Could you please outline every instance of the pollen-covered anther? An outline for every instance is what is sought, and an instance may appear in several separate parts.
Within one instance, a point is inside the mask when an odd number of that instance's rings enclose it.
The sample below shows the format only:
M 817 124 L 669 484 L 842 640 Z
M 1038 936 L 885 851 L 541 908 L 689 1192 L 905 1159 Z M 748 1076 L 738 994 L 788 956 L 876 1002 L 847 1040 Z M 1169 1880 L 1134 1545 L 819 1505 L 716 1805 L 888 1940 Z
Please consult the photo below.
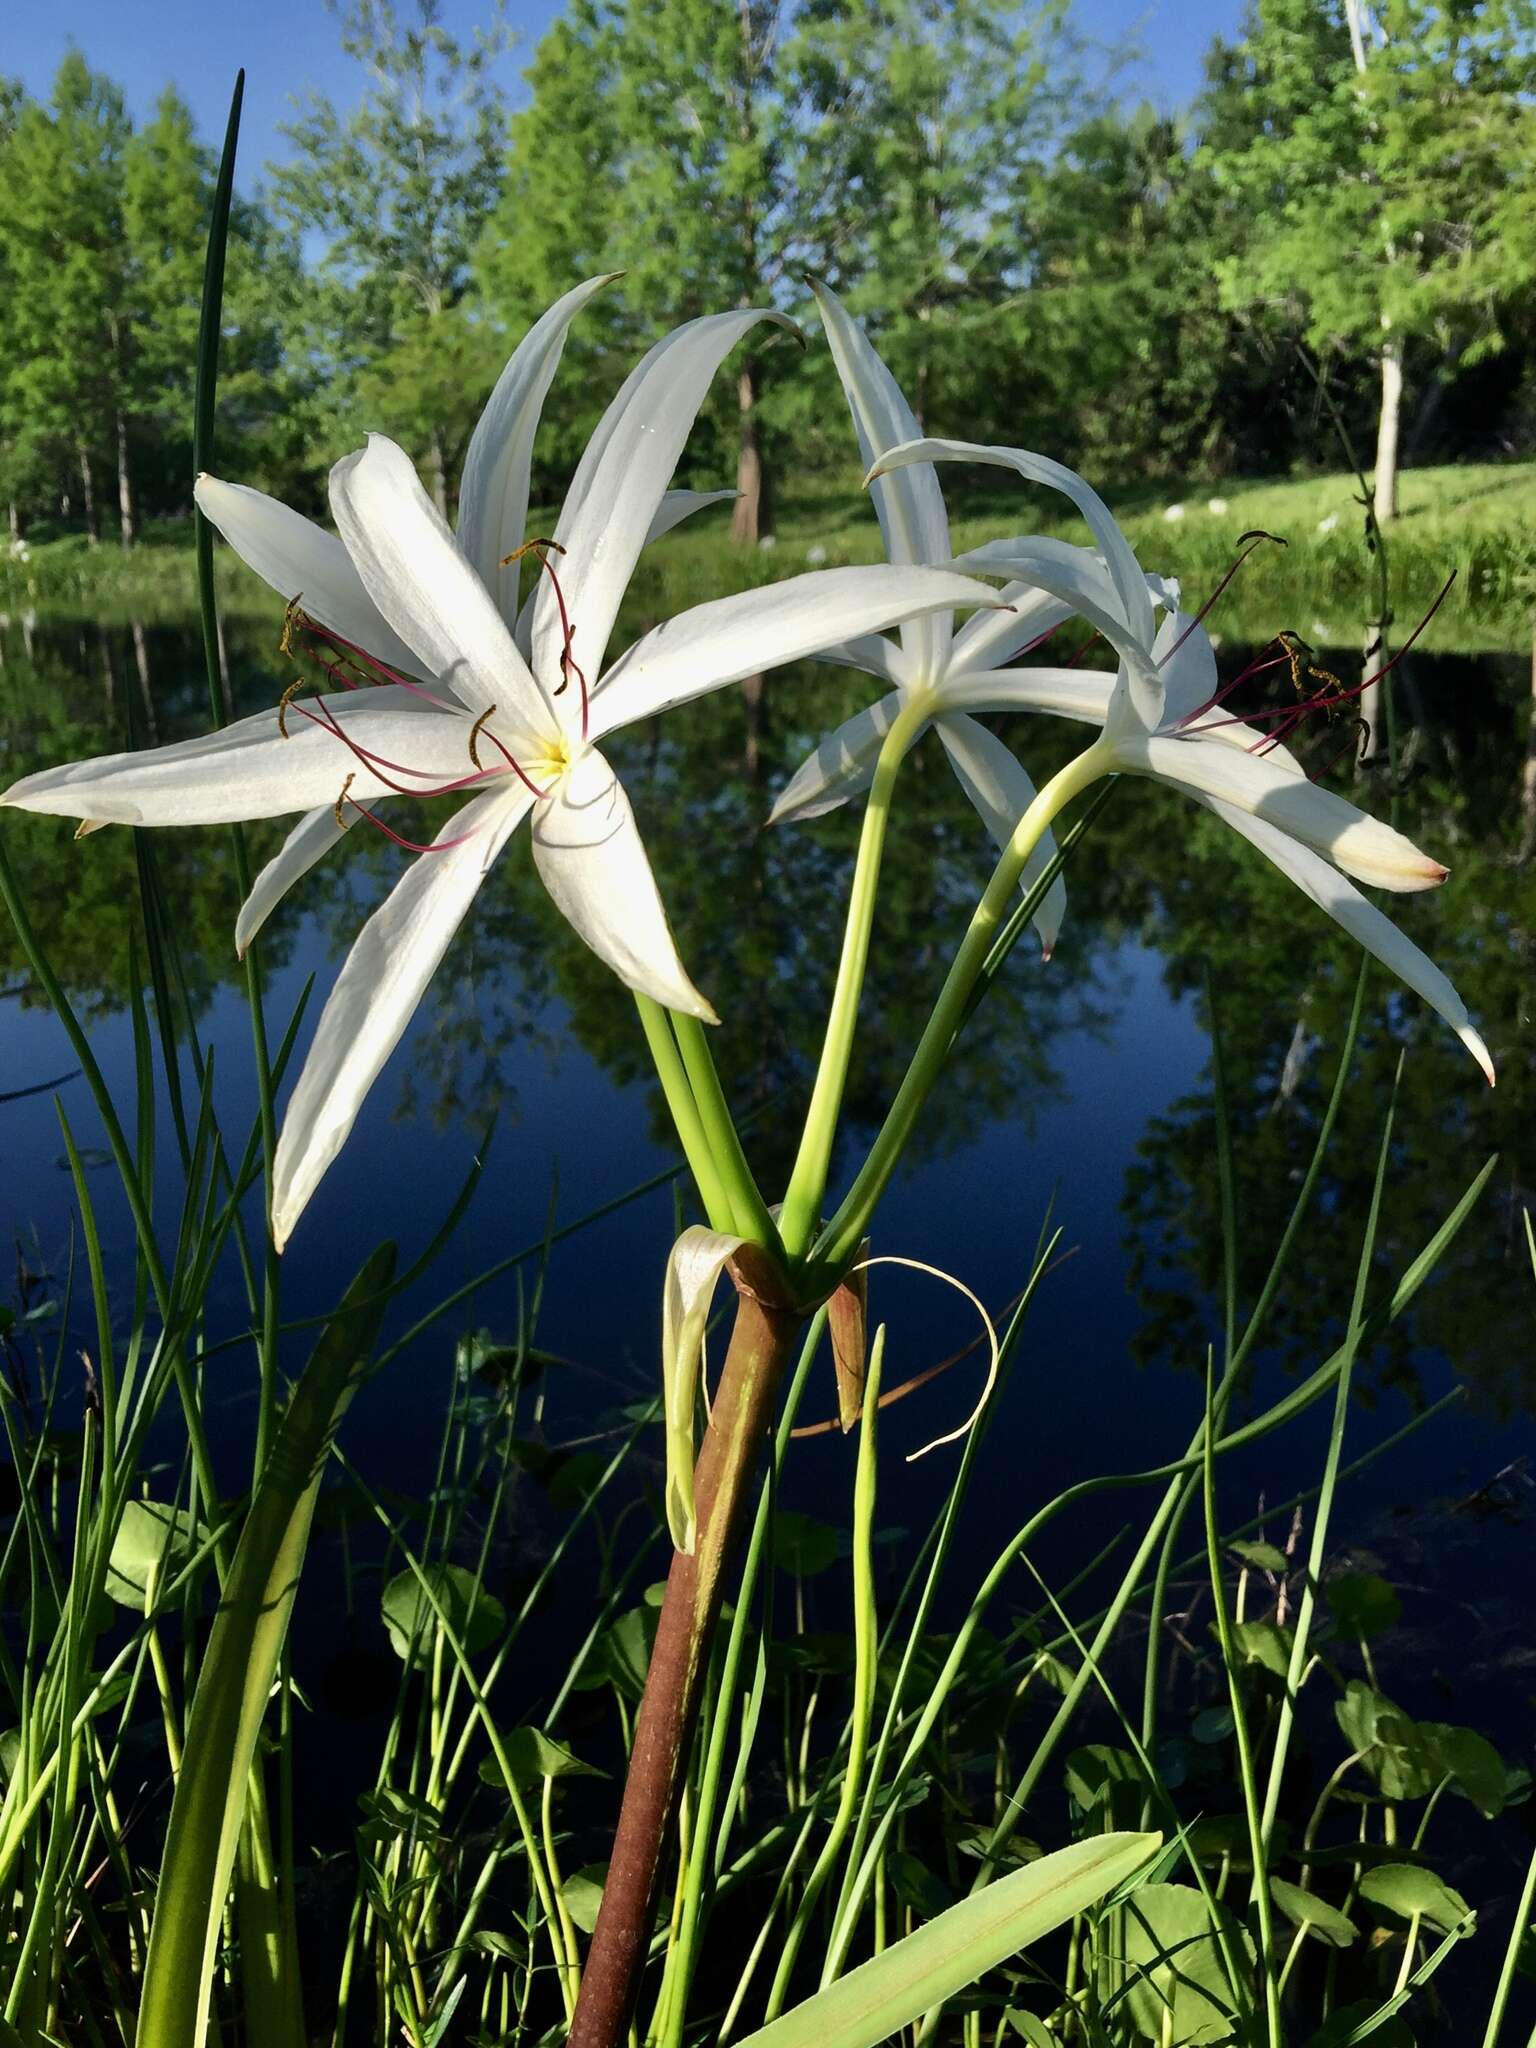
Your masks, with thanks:
M 484 772 L 478 749 L 478 741 L 489 720 L 495 715 L 496 707 L 493 703 L 485 709 L 475 720 L 471 728 L 468 739 L 468 750 L 470 758 L 476 770 Z
M 350 790 L 356 778 L 355 773 L 349 773 L 344 781 L 334 807 L 333 814 L 339 831 L 345 829 L 347 822 L 344 815 L 344 807 L 348 802 Z
M 306 680 L 301 677 L 295 679 L 284 691 L 277 707 L 277 721 L 280 734 L 285 739 L 291 737 L 286 723 L 287 713 L 297 694 L 307 687 Z
M 290 658 L 295 654 L 294 637 L 296 632 L 310 627 L 311 623 L 301 608 L 303 594 L 299 591 L 286 605 L 278 652 L 284 658 Z

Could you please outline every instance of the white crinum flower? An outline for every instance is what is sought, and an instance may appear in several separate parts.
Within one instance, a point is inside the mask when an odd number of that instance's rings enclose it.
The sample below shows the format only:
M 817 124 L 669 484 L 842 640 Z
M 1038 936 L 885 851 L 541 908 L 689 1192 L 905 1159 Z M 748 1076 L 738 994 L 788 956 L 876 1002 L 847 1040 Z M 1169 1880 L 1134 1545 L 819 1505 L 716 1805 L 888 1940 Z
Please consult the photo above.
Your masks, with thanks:
M 686 1013 L 714 1017 L 680 962 L 627 796 L 598 746 L 612 731 L 743 677 L 807 656 L 841 634 L 872 632 L 922 610 L 995 601 L 990 588 L 948 570 L 832 569 L 701 605 L 654 629 L 605 670 L 606 646 L 629 578 L 645 541 L 702 500 L 665 489 L 713 375 L 730 348 L 768 313 L 749 310 L 692 320 L 659 341 L 628 378 L 584 452 L 556 528 L 551 562 L 519 609 L 512 555 L 524 542 L 532 435 L 572 317 L 605 279 L 568 293 L 529 333 L 498 382 L 467 457 L 457 540 L 431 504 L 403 450 L 379 435 L 334 467 L 329 491 L 339 539 L 263 494 L 203 477 L 197 500 L 250 565 L 287 598 L 336 657 L 338 681 L 362 671 L 388 680 L 263 712 L 191 742 L 66 765 L 21 780 L 0 801 L 98 824 L 206 824 L 305 812 L 241 914 L 244 941 L 283 893 L 375 801 L 462 791 L 469 797 L 364 926 L 328 1000 L 286 1114 L 274 1164 L 273 1235 L 281 1247 L 352 1126 L 365 1094 L 399 1039 L 487 871 L 517 826 L 531 818 L 535 867 L 562 914 L 626 984 Z
M 957 630 L 952 613 L 934 613 L 902 623 L 897 641 L 881 635 L 850 636 L 824 652 L 822 658 L 872 674 L 892 686 L 890 693 L 825 737 L 784 788 L 771 812 L 771 823 L 812 818 L 838 806 L 869 786 L 885 737 L 902 708 L 925 706 L 963 788 L 997 843 L 1003 846 L 1035 794 L 1034 785 L 1012 752 L 953 697 L 951 679 L 1008 659 L 1070 614 L 1071 605 L 1023 588 L 1004 592 L 1011 608 L 975 616 Z M 815 290 L 866 468 L 898 444 L 917 438 L 919 425 L 893 377 L 862 330 L 830 290 L 816 283 Z M 936 472 L 931 465 L 914 465 L 878 479 L 871 488 L 888 560 L 894 564 L 940 563 L 952 554 L 948 518 Z M 1052 950 L 1065 912 L 1065 889 L 1058 876 L 1039 905 L 1034 921 L 1045 955 Z M 1055 843 L 1047 831 L 1020 879 L 1026 892 L 1055 854 Z
M 1049 667 L 957 670 L 949 678 L 949 701 L 971 712 L 1047 711 L 1096 726 L 1102 773 L 1128 772 L 1163 782 L 1198 800 L 1267 857 L 1290 881 L 1446 1019 L 1492 1083 L 1494 1072 L 1487 1049 L 1450 981 L 1346 876 L 1398 893 L 1439 885 L 1448 872 L 1399 832 L 1309 779 L 1299 761 L 1273 735 L 1233 717 L 1223 706 L 1212 645 L 1199 621 L 1177 609 L 1176 586 L 1162 586 L 1162 622 L 1156 620 L 1157 580 L 1144 576 L 1124 535 L 1095 498 L 1104 520 L 1090 514 L 1102 559 L 1027 535 L 990 543 L 957 558 L 954 566 L 1022 582 L 1067 606 L 1097 628 L 1119 659 L 1115 674 Z M 944 460 L 966 460 L 1012 468 L 1026 480 L 1066 491 L 1085 512 L 1083 480 L 1029 451 L 926 438 L 895 448 L 874 465 L 882 473 Z

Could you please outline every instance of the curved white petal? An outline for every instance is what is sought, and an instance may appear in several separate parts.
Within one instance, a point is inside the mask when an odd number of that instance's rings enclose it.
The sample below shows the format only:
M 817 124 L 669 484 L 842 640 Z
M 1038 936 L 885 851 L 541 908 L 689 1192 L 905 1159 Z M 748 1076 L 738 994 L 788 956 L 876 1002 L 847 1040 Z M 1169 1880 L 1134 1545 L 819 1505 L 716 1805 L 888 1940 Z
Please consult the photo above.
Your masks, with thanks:
M 872 565 L 815 571 L 694 607 L 657 627 L 628 650 L 601 681 L 591 706 L 593 739 L 738 679 L 805 657 L 928 611 L 997 602 L 991 587 L 947 570 Z
M 238 915 L 235 936 L 236 955 L 242 957 L 267 919 L 288 891 L 340 841 L 357 814 L 345 811 L 339 821 L 336 804 L 330 804 L 308 812 L 292 830 L 279 851 L 258 873 Z
M 1018 711 L 1059 716 L 1103 727 L 1116 677 L 1102 670 L 1029 667 L 955 671 L 946 679 L 941 694 L 946 710 L 1005 713 Z
M 1176 609 L 1164 617 L 1154 641 L 1153 652 L 1165 689 L 1163 725 L 1170 728 L 1191 717 L 1211 702 L 1219 686 L 1215 653 L 1206 631 L 1192 616 Z
M 1475 1059 L 1492 1085 L 1496 1075 L 1485 1043 L 1470 1021 L 1466 1007 L 1445 974 L 1379 910 L 1319 855 L 1300 845 L 1271 823 L 1219 800 L 1202 799 L 1216 815 L 1263 853 L 1299 889 L 1446 1020 Z
M 198 477 L 194 492 L 197 506 L 247 565 L 287 601 L 300 601 L 306 614 L 390 668 L 415 678 L 426 674 L 421 658 L 397 636 L 369 595 L 342 541 L 278 500 L 248 487 L 231 484 L 205 473 Z
M 595 749 L 587 750 L 537 811 L 533 823 L 533 852 L 538 871 L 555 904 L 588 946 L 613 969 L 623 982 L 671 1008 L 717 1022 L 713 1009 L 692 985 L 681 963 L 626 793 L 610 765 Z
M 1083 478 L 1056 461 L 1022 449 L 934 438 L 912 441 L 887 453 L 876 467 L 883 472 L 901 465 L 946 460 L 962 460 L 1014 469 L 1024 479 L 1061 492 L 1079 509 L 1099 545 L 1120 598 L 1124 619 L 1144 647 L 1151 642 L 1153 628 L 1152 605 L 1144 575 L 1125 536 L 1102 499 Z
M 731 488 L 706 492 L 687 489 L 668 490 L 661 498 L 645 534 L 644 545 L 648 546 L 697 513 L 716 505 L 736 502 L 742 494 L 736 489 Z
M 630 374 L 588 444 L 571 485 L 554 536 L 566 551 L 555 559 L 573 629 L 571 656 L 591 680 L 599 673 L 620 601 L 686 440 L 721 361 L 754 326 L 768 319 L 798 332 L 781 316 L 759 308 L 693 319 L 663 338 Z M 551 580 L 543 576 L 534 594 L 531 634 L 532 667 L 542 677 L 558 677 L 565 642 L 559 606 Z
M 934 722 L 959 780 L 999 848 L 1006 847 L 1016 825 L 1036 795 L 1035 785 L 1005 743 L 973 719 L 962 715 L 945 715 Z M 1033 919 L 1045 959 L 1051 956 L 1066 912 L 1066 889 L 1059 873 L 1044 895 Z M 1047 829 L 1031 855 L 1020 878 L 1021 888 L 1027 893 L 1057 852 L 1054 836 Z
M 534 800 L 522 785 L 510 780 L 464 806 L 437 836 L 441 850 L 419 855 L 357 937 L 319 1020 L 314 1040 L 286 1111 L 273 1165 L 273 1237 L 281 1251 L 319 1181 L 351 1131 L 364 1098 L 401 1036 L 489 867 Z
M 474 773 L 466 745 L 471 723 L 462 712 L 437 709 L 406 688 L 385 686 L 290 704 L 284 738 L 275 707 L 183 743 L 64 764 L 25 778 L 0 796 L 0 802 L 26 810 L 108 823 L 153 826 L 216 824 L 286 814 L 335 803 L 349 774 L 354 778 L 350 794 L 361 802 L 392 792 L 392 784 L 433 786 Z M 326 712 L 353 743 L 387 762 L 400 763 L 420 773 L 383 778 L 355 754 L 321 716 Z
M 921 437 L 921 427 L 891 373 L 857 323 L 828 288 L 811 279 L 832 354 L 850 410 L 864 468 L 868 470 L 888 449 Z M 948 518 L 934 466 L 912 464 L 875 481 L 870 489 L 890 563 L 944 563 L 951 553 Z M 941 614 L 907 623 L 902 627 L 902 645 L 932 680 L 948 652 L 954 622 Z
M 907 685 L 912 678 L 913 665 L 903 648 L 879 634 L 863 634 L 844 641 L 833 643 L 820 650 L 814 658 L 820 662 L 854 669 L 899 688 Z
M 1213 797 L 1256 817 L 1318 851 L 1350 875 L 1371 885 L 1402 892 L 1437 886 L 1448 872 L 1393 828 L 1365 814 L 1343 798 L 1266 757 L 1204 739 L 1155 738 L 1118 742 L 1114 751 L 1117 766 L 1172 783 L 1203 797 Z
M 900 692 L 889 695 L 853 717 L 823 739 L 798 768 L 777 799 L 769 816 L 769 824 L 806 820 L 831 811 L 870 785 L 882 742 L 902 705 Z
M 953 668 L 979 669 L 1014 660 L 1024 650 L 1036 644 L 1074 614 L 1071 603 L 1024 582 L 1010 581 L 998 595 L 1010 609 L 974 613 L 955 634 L 948 665 Z
M 530 471 L 533 445 L 543 406 L 561 356 L 571 321 L 618 272 L 585 281 L 559 299 L 530 329 L 505 366 L 480 417 L 466 453 L 460 489 L 458 532 L 459 546 L 508 621 L 515 614 L 519 584 L 518 564 L 503 565 L 503 559 L 526 539 Z
M 676 1549 L 691 1553 L 695 1547 L 696 1525 L 694 1486 L 695 1441 L 694 1420 L 701 1375 L 704 1339 L 710 1308 L 721 1273 L 747 1240 L 699 1225 L 684 1229 L 669 1253 L 663 1291 L 662 1373 L 666 1447 L 666 1508 L 669 1530 Z
M 436 677 L 476 714 L 495 713 L 495 724 L 515 751 L 559 735 L 560 727 L 528 669 L 483 582 L 463 554 L 420 483 L 409 457 L 389 438 L 374 433 L 364 449 L 342 459 L 330 471 L 330 497 L 336 523 L 362 579 L 378 607 Z

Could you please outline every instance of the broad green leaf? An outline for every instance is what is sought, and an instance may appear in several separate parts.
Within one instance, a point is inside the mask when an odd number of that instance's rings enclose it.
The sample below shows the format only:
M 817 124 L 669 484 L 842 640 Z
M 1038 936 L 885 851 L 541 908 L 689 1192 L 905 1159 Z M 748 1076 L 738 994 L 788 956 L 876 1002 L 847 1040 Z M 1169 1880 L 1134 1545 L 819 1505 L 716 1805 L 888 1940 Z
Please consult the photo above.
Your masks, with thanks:
M 381 1612 L 395 1654 L 422 1667 L 430 1661 L 439 1608 L 469 1655 L 489 1647 L 503 1631 L 506 1620 L 504 1605 L 477 1583 L 475 1575 L 462 1567 L 439 1563 L 422 1568 L 431 1594 L 413 1569 L 404 1570 L 388 1582 L 381 1595 Z
M 525 1726 L 513 1730 L 503 1737 L 503 1748 L 516 1783 L 521 1787 L 536 1786 L 545 1779 L 574 1775 L 608 1776 L 605 1772 L 578 1759 L 571 1750 L 537 1728 Z M 499 1759 L 492 1757 L 484 1760 L 478 1769 L 481 1780 L 503 1788 L 506 1781 Z
M 813 1576 L 827 1569 L 848 1551 L 847 1539 L 842 1532 L 807 1515 L 784 1509 L 775 1516 L 772 1534 L 773 1558 L 780 1569 L 800 1577 Z
M 1126 1996 L 1126 2009 L 1141 2035 L 1165 2048 L 1228 2041 L 1241 2001 L 1227 1974 L 1210 1908 L 1201 1892 L 1189 1886 L 1165 1884 L 1140 1887 L 1126 1902 L 1123 1913 L 1125 1960 L 1133 1974 Z M 1247 1933 L 1226 1909 L 1217 1905 L 1221 1933 L 1241 1969 L 1253 1963 L 1253 1945 Z
M 1128 1815 L 1140 1815 L 1147 1780 L 1139 1762 L 1130 1752 L 1107 1744 L 1090 1744 L 1072 1751 L 1066 1759 L 1065 1780 L 1070 1799 L 1080 1815 L 1097 1814 L 1112 1828 L 1124 1824 Z
M 644 1686 L 658 1616 L 652 1608 L 642 1605 L 621 1615 L 599 1638 L 572 1687 L 578 1691 L 592 1691 L 611 1684 L 625 1697 L 638 1700 Z
M 1060 1850 L 986 1886 L 742 2042 L 739 2048 L 876 2048 L 924 2013 L 1103 1898 L 1139 1870 L 1162 1844 L 1159 1834 L 1100 1835 Z
M 563 1881 L 561 1895 L 572 1920 L 581 1931 L 590 1934 L 595 1927 L 606 1877 L 606 1865 L 589 1865 L 573 1873 Z
M 1416 1865 L 1398 1863 L 1378 1866 L 1363 1873 L 1359 1887 L 1362 1898 L 1406 1920 L 1416 1915 L 1445 1934 L 1460 1929 L 1470 1933 L 1473 1914 L 1466 1900 L 1430 1871 Z
M 186 1511 L 154 1500 L 134 1499 L 126 1503 L 110 1555 L 104 1590 L 114 1601 L 142 1613 L 151 1576 L 159 1585 L 178 1570 L 207 1533 Z
M 1204 1744 L 1214 1744 L 1226 1741 L 1234 1733 L 1235 1721 L 1230 1703 L 1222 1702 L 1199 1711 L 1191 1720 L 1190 1731 L 1195 1740 Z
M 1507 1799 L 1508 1775 L 1500 1754 L 1486 1738 L 1471 1729 L 1439 1724 L 1421 1724 L 1423 1734 L 1437 1753 L 1446 1773 L 1453 1778 L 1457 1787 L 1486 1818 L 1495 1818 L 1503 1809 Z
M 1338 1725 L 1353 1750 L 1362 1751 L 1362 1766 L 1386 1799 L 1397 1800 L 1425 1798 L 1447 1773 L 1433 1742 L 1420 1727 L 1390 1701 L 1361 1680 L 1349 1683 L 1345 1696 L 1334 1705 Z
M 1004 2019 L 1010 2030 L 1020 2036 L 1029 2044 L 1029 2048 L 1060 2048 L 1059 2037 L 1054 2033 L 1035 2015 L 1010 2007 L 1005 2010 Z
M 1330 1946 L 1347 1947 L 1358 1938 L 1358 1929 L 1342 1912 L 1315 1895 L 1283 1880 L 1271 1879 L 1270 1888 L 1274 1902 L 1294 1925 L 1307 1927 Z
M 1395 1625 L 1401 1617 L 1401 1601 L 1395 1590 L 1383 1578 L 1370 1574 L 1343 1574 L 1324 1581 L 1323 1590 L 1329 1607 L 1344 1632 L 1356 1640 L 1369 1640 Z
M 1290 1568 L 1290 1560 L 1275 1545 L 1260 1541 L 1232 1541 L 1225 1546 L 1228 1550 L 1249 1566 L 1277 1574 L 1286 1573 Z
M 1256 1620 L 1235 1625 L 1233 1633 L 1244 1662 L 1257 1664 L 1283 1678 L 1288 1672 L 1294 1631 L 1270 1621 Z
M 0 1785 L 10 1785 L 21 1750 L 21 1729 L 11 1728 L 0 1732 Z
M 1352 2048 L 1352 2043 L 1370 2041 L 1370 2048 L 1415 2048 L 1415 2037 L 1400 2015 L 1390 2015 L 1375 2025 L 1370 2024 L 1382 2007 L 1375 2001 L 1363 1999 L 1335 2011 L 1321 2030 L 1310 2038 L 1306 2048 Z

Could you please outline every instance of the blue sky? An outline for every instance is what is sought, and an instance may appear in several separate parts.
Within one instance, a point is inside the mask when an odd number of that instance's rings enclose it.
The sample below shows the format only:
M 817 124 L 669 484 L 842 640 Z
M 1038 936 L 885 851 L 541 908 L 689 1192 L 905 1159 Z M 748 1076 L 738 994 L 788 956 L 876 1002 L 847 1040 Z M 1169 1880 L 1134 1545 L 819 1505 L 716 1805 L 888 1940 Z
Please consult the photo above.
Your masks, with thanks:
M 344 107 L 356 97 L 361 74 L 340 54 L 335 20 L 319 0 L 54 0 L 11 0 L 0 50 L 0 68 L 43 95 L 70 40 L 124 86 L 135 115 L 145 111 L 168 78 L 176 83 L 193 108 L 201 130 L 212 141 L 221 133 L 235 70 L 243 64 L 248 72 L 240 184 L 248 189 L 265 161 L 287 153 L 277 126 L 290 115 L 292 99 L 315 85 Z M 1140 48 L 1141 59 L 1119 71 L 1120 90 L 1171 107 L 1185 103 L 1198 86 L 1202 55 L 1214 35 L 1234 33 L 1241 0 L 1076 0 L 1081 29 L 1109 51 Z M 508 16 L 523 40 L 504 61 L 508 84 L 521 91 L 520 75 L 540 34 L 558 12 L 557 0 L 512 0 Z M 489 12 L 484 0 L 444 0 L 444 21 L 457 30 L 469 30 Z

